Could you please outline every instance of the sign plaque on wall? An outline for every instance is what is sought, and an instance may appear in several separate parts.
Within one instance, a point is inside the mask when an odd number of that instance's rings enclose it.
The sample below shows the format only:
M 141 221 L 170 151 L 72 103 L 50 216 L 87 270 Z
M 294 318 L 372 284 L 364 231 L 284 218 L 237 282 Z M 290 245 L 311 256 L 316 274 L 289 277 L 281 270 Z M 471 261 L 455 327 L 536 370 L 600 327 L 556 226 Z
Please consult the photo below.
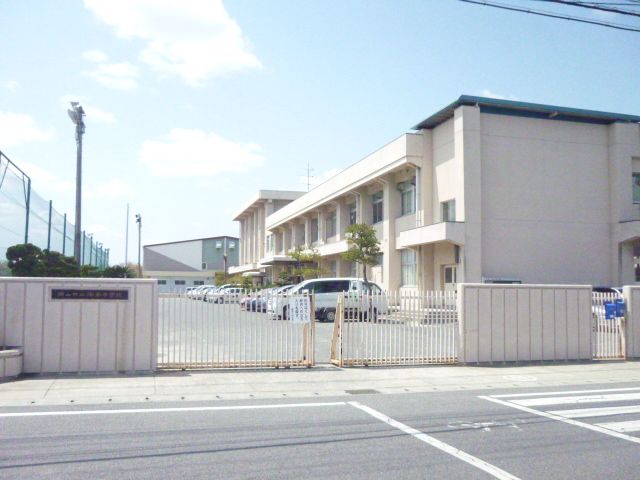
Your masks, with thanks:
M 51 291 L 51 300 L 98 300 L 102 301 L 107 300 L 129 300 L 129 289 L 69 289 L 53 288 Z

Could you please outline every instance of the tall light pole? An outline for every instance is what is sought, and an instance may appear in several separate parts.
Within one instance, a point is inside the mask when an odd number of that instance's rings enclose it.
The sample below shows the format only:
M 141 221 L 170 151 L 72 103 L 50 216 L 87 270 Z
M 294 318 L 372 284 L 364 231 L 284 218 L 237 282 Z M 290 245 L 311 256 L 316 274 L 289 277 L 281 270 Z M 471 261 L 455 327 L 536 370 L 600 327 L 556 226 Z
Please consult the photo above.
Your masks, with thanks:
M 142 278 L 141 263 L 141 229 L 142 223 L 140 214 L 136 214 L 135 216 L 136 222 L 138 225 L 138 278 Z
M 69 116 L 76 127 L 77 158 L 76 181 L 75 225 L 74 248 L 74 257 L 79 266 L 81 264 L 81 189 L 82 167 L 82 136 L 85 132 L 85 125 L 83 119 L 85 113 L 81 105 L 77 102 L 71 102 L 71 108 L 67 111 Z

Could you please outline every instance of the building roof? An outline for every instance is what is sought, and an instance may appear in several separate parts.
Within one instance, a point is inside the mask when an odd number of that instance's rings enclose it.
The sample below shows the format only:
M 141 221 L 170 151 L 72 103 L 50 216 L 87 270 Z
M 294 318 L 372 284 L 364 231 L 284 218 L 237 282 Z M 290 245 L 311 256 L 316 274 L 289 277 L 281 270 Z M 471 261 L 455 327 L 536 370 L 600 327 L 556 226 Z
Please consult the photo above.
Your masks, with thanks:
M 259 190 L 257 195 L 253 197 L 250 201 L 246 203 L 242 209 L 235 214 L 233 220 L 238 221 L 242 215 L 264 201 L 271 200 L 288 200 L 293 201 L 307 193 L 303 191 L 268 190 L 267 190 Z
M 462 105 L 479 106 L 482 113 L 489 113 L 568 121 L 602 124 L 610 124 L 616 122 L 640 123 L 640 116 L 565 107 L 508 100 L 476 96 L 462 95 L 452 103 L 424 120 L 413 127 L 414 130 L 431 129 L 453 117 L 455 109 Z
M 240 239 L 237 237 L 224 235 L 222 236 L 209 237 L 184 240 L 151 244 L 143 245 L 143 247 L 151 247 L 165 245 L 184 243 L 190 242 L 210 240 L 214 240 L 221 239 L 225 238 L 237 241 Z

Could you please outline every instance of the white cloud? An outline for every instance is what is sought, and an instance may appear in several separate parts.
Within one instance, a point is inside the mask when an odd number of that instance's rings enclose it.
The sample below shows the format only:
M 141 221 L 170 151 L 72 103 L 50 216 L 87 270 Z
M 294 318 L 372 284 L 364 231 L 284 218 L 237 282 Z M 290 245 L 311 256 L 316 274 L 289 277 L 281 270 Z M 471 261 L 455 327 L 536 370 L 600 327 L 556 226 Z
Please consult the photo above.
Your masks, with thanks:
M 131 196 L 134 192 L 133 188 L 125 181 L 121 179 L 113 179 L 88 189 L 86 192 L 86 197 L 94 199 L 101 198 L 112 198 L 127 197 Z
M 33 164 L 20 160 L 20 168 L 32 179 L 32 187 L 37 191 L 42 191 L 58 193 L 62 193 L 75 191 L 75 182 L 70 180 L 60 178 L 58 175 Z
M 16 92 L 20 85 L 18 81 L 14 80 L 9 80 L 2 83 L 2 88 L 3 88 L 11 92 Z
M 138 38 L 146 41 L 145 47 L 140 53 L 140 60 L 160 73 L 179 76 L 190 86 L 201 86 L 209 78 L 233 72 L 261 68 L 261 63 L 251 51 L 249 43 L 237 23 L 230 17 L 221 0 L 113 0 L 109 1 L 97 0 L 85 0 L 85 6 L 103 21 L 114 28 L 118 36 L 125 39 Z
M 159 176 L 176 177 L 199 177 L 214 176 L 223 172 L 235 173 L 244 172 L 262 166 L 264 162 L 264 158 L 261 153 L 261 147 L 253 143 L 237 143 L 226 139 L 214 133 L 207 133 L 201 130 L 177 129 L 172 129 L 164 141 L 148 140 L 143 143 L 139 156 L 140 162 L 148 166 L 153 173 Z
M 95 122 L 105 124 L 113 124 L 116 122 L 116 118 L 114 114 L 103 110 L 90 103 L 87 97 L 75 95 L 67 94 L 60 97 L 60 101 L 64 108 L 68 109 L 71 101 L 77 101 L 81 103 L 86 115 L 87 122 L 90 123 Z
M 332 177 L 343 171 L 343 169 L 339 168 L 333 168 L 324 172 L 318 176 L 314 176 L 312 170 L 311 173 L 312 177 L 308 179 L 306 175 L 299 177 L 299 182 L 306 187 L 308 182 L 311 188 L 319 185 L 327 180 Z
M 108 60 L 108 56 L 103 52 L 99 50 L 93 50 L 85 51 L 82 55 L 84 59 L 90 62 L 97 63 L 104 63 Z
M 37 126 L 31 115 L 0 111 L 0 149 L 15 146 L 24 143 L 39 141 L 46 141 L 50 140 L 55 136 L 52 128 L 42 128 Z
M 102 85 L 108 88 L 119 90 L 129 90 L 137 88 L 137 79 L 139 75 L 139 68 L 131 63 L 125 62 L 120 63 L 102 64 L 97 65 L 94 70 L 82 72 L 87 76 L 92 77 Z
M 492 91 L 488 89 L 483 89 L 480 95 L 485 97 L 499 99 L 503 99 L 508 100 L 517 101 L 520 99 L 519 98 L 511 94 L 505 95 L 493 92 Z

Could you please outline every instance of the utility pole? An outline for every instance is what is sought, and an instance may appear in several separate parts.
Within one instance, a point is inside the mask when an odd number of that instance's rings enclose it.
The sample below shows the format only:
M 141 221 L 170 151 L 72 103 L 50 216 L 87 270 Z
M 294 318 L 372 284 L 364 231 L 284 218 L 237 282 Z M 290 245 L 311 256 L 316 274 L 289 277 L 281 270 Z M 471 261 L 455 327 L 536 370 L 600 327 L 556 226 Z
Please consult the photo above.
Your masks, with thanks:
M 311 173 L 312 170 L 308 161 L 307 163 L 307 191 L 310 191 L 310 179 L 312 178 Z
M 129 205 L 127 202 L 126 215 L 126 221 L 125 242 L 125 267 L 128 263 L 128 256 L 129 234 Z
M 81 227 L 81 189 L 82 167 L 82 136 L 85 132 L 85 125 L 83 119 L 85 113 L 81 105 L 77 102 L 70 102 L 72 108 L 67 111 L 70 118 L 75 125 L 75 135 L 77 146 L 76 186 L 75 221 L 74 254 L 74 257 L 79 266 L 81 264 L 81 236 L 82 232 Z
M 136 222 L 138 225 L 138 278 L 142 278 L 141 259 L 141 229 L 142 223 L 140 214 L 136 214 L 135 216 Z

